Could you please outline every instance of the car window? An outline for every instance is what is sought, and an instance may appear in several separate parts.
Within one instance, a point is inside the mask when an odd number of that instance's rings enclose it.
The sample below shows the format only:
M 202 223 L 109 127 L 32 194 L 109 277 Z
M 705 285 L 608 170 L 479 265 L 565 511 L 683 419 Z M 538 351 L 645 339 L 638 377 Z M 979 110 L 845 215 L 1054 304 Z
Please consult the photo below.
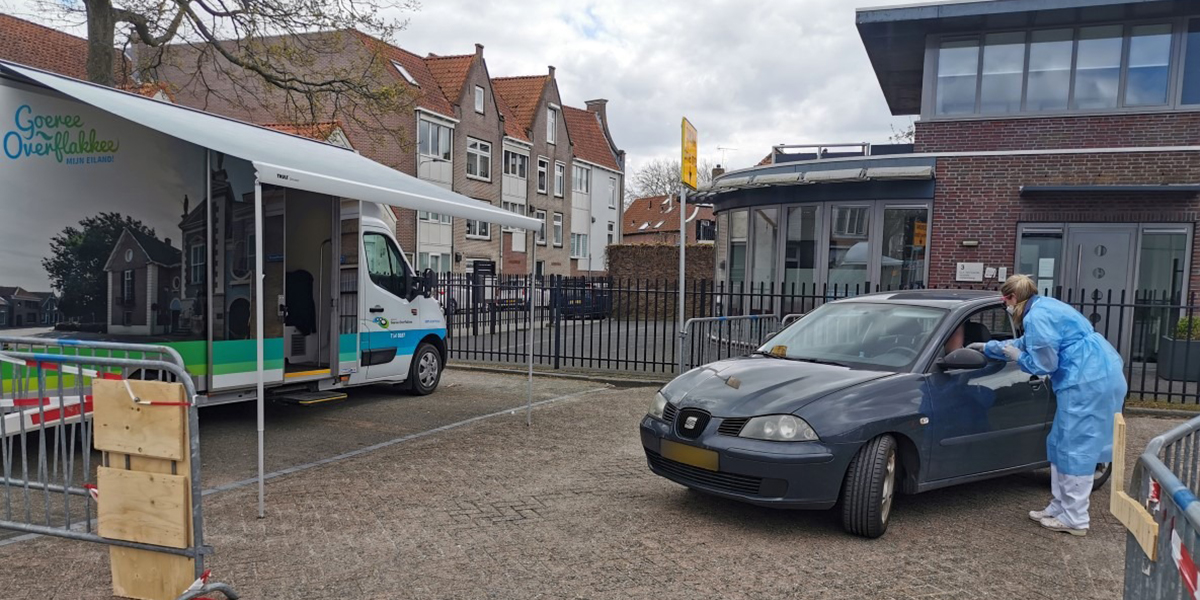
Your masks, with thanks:
M 1002 306 L 995 306 L 973 312 L 965 319 L 958 324 L 944 340 L 941 355 L 943 356 L 956 349 L 967 346 L 973 343 L 985 343 L 992 340 L 1005 340 L 1013 338 L 1013 329 L 1010 317 Z
M 372 282 L 396 296 L 401 298 L 405 297 L 407 290 L 407 268 L 398 251 L 388 238 L 382 235 L 374 233 L 366 233 L 363 237 L 364 251 L 369 275 Z
M 759 351 L 794 360 L 837 363 L 856 368 L 896 371 L 905 370 L 917 359 L 946 315 L 946 311 L 941 309 L 892 303 L 847 302 L 827 304 L 813 311 L 767 342 Z

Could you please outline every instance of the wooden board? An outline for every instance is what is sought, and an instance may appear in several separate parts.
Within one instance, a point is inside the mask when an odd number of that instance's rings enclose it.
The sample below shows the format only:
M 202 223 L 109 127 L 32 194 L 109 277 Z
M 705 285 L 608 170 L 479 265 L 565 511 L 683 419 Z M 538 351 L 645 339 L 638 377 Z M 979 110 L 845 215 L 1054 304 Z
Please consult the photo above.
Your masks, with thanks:
M 195 579 L 193 559 L 185 557 L 120 547 L 110 547 L 110 558 L 113 580 L 113 595 L 141 600 L 175 600 Z
M 1110 511 L 1130 532 L 1151 561 L 1156 560 L 1157 539 L 1159 528 L 1158 524 L 1144 506 L 1124 491 L 1125 482 L 1124 475 L 1125 471 L 1126 425 L 1122 414 L 1116 414 L 1114 422 L 1114 432 L 1112 474 L 1112 492 L 1110 498 Z
M 187 408 L 182 406 L 148 406 L 135 404 L 129 395 L 125 380 L 93 380 L 95 449 L 105 451 L 182 461 L 188 453 Z M 177 383 L 128 380 L 129 385 L 137 396 L 148 401 L 181 402 L 185 400 L 183 386 Z
M 161 474 L 100 467 L 97 480 L 100 497 L 98 503 L 99 535 L 114 539 L 186 549 L 191 543 L 191 514 L 189 502 L 189 481 L 186 476 Z

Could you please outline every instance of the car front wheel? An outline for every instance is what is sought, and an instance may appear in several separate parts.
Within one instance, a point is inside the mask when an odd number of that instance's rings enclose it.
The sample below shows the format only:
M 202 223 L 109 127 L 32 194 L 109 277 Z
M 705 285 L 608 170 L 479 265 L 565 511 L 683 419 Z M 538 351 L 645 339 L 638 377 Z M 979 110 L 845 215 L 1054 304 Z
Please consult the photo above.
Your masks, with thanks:
M 888 525 L 898 480 L 898 462 L 896 441 L 891 435 L 885 435 L 876 438 L 864 445 L 850 463 L 844 483 L 842 494 L 842 519 L 844 529 L 853 534 L 869 538 L 876 538 L 884 534 Z

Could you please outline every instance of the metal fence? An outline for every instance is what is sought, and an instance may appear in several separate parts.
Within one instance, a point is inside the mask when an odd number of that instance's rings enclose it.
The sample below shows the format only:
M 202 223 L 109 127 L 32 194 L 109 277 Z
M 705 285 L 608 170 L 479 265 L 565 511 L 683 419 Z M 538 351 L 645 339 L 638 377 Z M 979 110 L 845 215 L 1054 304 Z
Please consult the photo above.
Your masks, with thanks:
M 195 386 L 176 350 L 164 346 L 10 337 L 0 337 L 0 529 L 21 534 L 37 534 L 183 556 L 194 559 L 196 579 L 205 573 L 204 558 L 212 550 L 203 543 L 198 419 Z M 103 460 L 93 449 L 92 380 L 96 379 L 150 379 L 182 383 L 186 394 L 189 429 L 191 547 L 179 548 L 115 540 L 97 535 L 96 469 Z M 188 599 L 218 590 L 234 600 L 238 595 L 226 584 L 207 583 L 179 596 Z M 20 538 L 0 536 L 0 543 L 12 543 Z
M 1131 481 L 1138 491 L 1137 500 L 1150 512 L 1157 530 L 1153 556 L 1148 556 L 1133 531 L 1127 535 L 1124 590 L 1124 600 L 1190 600 L 1197 597 L 1197 568 L 1194 561 L 1200 530 L 1200 504 L 1196 497 L 1200 480 L 1200 416 L 1151 440 L 1135 467 Z
M 674 280 L 594 278 L 552 276 L 535 277 L 531 294 L 528 277 L 453 274 L 439 278 L 434 291 L 448 313 L 450 357 L 455 360 L 523 364 L 528 360 L 528 328 L 532 326 L 535 363 L 555 369 L 577 369 L 670 374 L 702 363 L 714 355 L 689 346 L 679 355 L 678 291 Z M 1185 323 L 1193 323 L 1193 337 L 1200 338 L 1200 304 L 1196 295 L 1154 291 L 1077 290 L 1057 288 L 1048 293 L 1080 310 L 1122 353 L 1132 399 L 1171 402 L 1200 402 L 1200 339 L 1186 340 L 1177 335 Z M 740 284 L 731 286 L 706 280 L 691 280 L 685 287 L 684 320 L 724 317 L 783 315 L 774 323 L 780 328 L 827 302 L 872 292 L 897 291 L 875 286 L 818 286 L 799 284 Z M 530 325 L 526 311 L 532 303 L 534 321 Z

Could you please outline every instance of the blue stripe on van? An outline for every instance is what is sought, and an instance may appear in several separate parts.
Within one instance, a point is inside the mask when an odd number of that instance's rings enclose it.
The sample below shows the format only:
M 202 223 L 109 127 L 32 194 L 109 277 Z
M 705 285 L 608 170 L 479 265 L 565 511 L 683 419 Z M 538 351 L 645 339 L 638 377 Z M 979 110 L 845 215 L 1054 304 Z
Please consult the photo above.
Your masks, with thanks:
M 408 355 L 415 353 L 416 348 L 422 339 L 431 334 L 445 340 L 446 335 L 446 328 L 419 329 L 388 331 L 365 332 L 360 334 L 361 350 L 375 350 L 392 347 L 397 347 L 397 354 Z

